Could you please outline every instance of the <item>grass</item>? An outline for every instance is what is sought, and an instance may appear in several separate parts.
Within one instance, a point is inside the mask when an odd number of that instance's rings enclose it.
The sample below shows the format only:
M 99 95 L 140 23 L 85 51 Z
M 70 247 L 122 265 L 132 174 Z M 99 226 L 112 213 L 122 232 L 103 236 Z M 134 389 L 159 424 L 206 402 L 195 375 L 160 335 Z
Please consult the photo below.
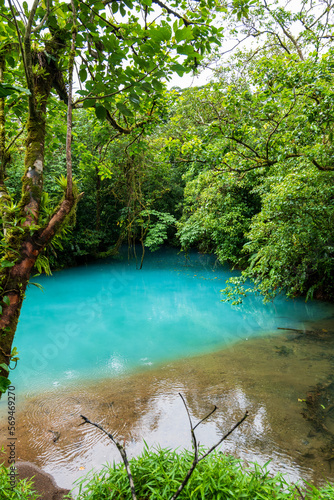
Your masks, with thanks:
M 243 468 L 240 461 L 232 457 L 216 452 L 211 455 L 205 460 L 199 463 L 189 482 L 178 498 L 190 500 L 305 500 L 334 500 L 334 486 L 329 484 L 325 487 L 318 489 L 306 483 L 304 487 L 299 486 L 299 490 L 285 480 L 284 475 L 278 474 L 273 477 L 266 469 L 256 465 L 247 469 Z M 168 500 L 177 489 L 191 464 L 193 456 L 188 450 L 181 453 L 172 450 L 159 448 L 153 451 L 146 448 L 140 456 L 131 460 L 130 464 L 136 489 L 138 500 Z M 131 500 L 131 494 L 125 469 L 123 464 L 107 464 L 97 473 L 91 473 L 76 482 L 79 489 L 78 500 Z
M 329 484 L 319 489 L 309 484 L 305 483 L 304 487 L 292 485 L 280 473 L 273 477 L 265 468 L 255 464 L 252 468 L 245 469 L 237 459 L 222 454 L 218 452 L 214 452 L 205 460 L 199 463 L 189 482 L 180 495 L 178 499 L 197 500 L 334 500 L 334 486 Z M 130 464 L 135 482 L 138 500 L 168 500 L 177 489 L 185 475 L 192 461 L 193 456 L 191 452 L 185 451 L 178 453 L 173 450 L 160 448 L 153 450 L 146 448 L 140 456 L 131 460 Z M 123 464 L 107 464 L 98 473 L 90 473 L 76 482 L 78 489 L 77 500 L 131 500 L 131 495 L 127 475 Z M 7 470 L 4 465 L 0 463 L 0 500 L 37 500 L 38 496 L 34 491 L 31 481 L 26 480 L 18 481 L 12 490 Z
M 12 489 L 8 472 L 8 469 L 4 465 L 0 463 L 0 500 L 36 500 L 39 498 L 33 489 L 32 482 L 28 480 L 17 481 L 13 489 Z

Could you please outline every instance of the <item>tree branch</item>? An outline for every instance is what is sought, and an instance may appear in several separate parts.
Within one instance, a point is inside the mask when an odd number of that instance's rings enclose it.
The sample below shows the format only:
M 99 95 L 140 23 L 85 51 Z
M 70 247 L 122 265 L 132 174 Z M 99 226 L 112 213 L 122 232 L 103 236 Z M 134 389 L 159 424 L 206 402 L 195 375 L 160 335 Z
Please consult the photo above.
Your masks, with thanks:
M 170 500 L 175 500 L 180 494 L 188 482 L 196 467 L 199 462 L 205 458 L 221 444 L 229 435 L 233 433 L 235 429 L 241 425 L 248 415 L 247 410 L 242 419 L 237 422 L 228 433 L 227 433 L 213 446 L 205 453 L 199 457 L 198 454 L 198 445 L 195 433 L 195 429 L 202 423 L 210 417 L 217 409 L 216 404 L 214 407 L 209 413 L 194 426 L 193 426 L 189 410 L 186 403 L 184 398 L 180 392 L 179 394 L 186 409 L 190 425 L 192 441 L 194 449 L 194 458 L 192 464 L 187 473 L 184 479 L 177 490 L 171 498 Z
M 72 165 L 71 145 L 72 131 L 72 110 L 73 106 L 72 99 L 73 75 L 74 64 L 75 56 L 75 44 L 77 32 L 76 21 L 76 10 L 74 0 L 71 0 L 72 14 L 73 23 L 72 30 L 72 35 L 71 48 L 69 56 L 68 71 L 68 103 L 67 122 L 66 145 L 66 155 L 67 177 L 67 181 L 66 198 L 72 201 L 73 197 Z
M 248 416 L 247 410 L 242 418 L 213 446 L 205 453 L 199 457 L 199 447 L 195 433 L 195 429 L 212 415 L 217 409 L 216 404 L 211 411 L 194 426 L 191 417 L 187 404 L 182 394 L 179 393 L 186 410 L 189 422 L 191 433 L 192 442 L 194 449 L 194 458 L 190 467 L 184 479 L 176 491 L 172 496 L 170 500 L 176 500 L 185 487 L 199 462 L 205 458 L 233 433 L 235 429 L 241 425 Z M 96 427 L 109 437 L 114 444 L 115 444 L 119 451 L 125 466 L 129 481 L 132 497 L 133 500 L 137 500 L 133 478 L 125 449 L 114 437 L 111 433 L 107 432 L 101 425 L 91 421 L 86 417 L 80 414 L 80 417 L 85 421 L 80 424 L 81 425 L 88 423 Z
M 29 112 L 31 116 L 34 116 L 36 112 L 35 96 L 33 80 L 32 60 L 31 45 L 31 36 L 32 26 L 37 8 L 40 0 L 34 0 L 28 19 L 23 42 L 24 60 L 26 73 L 27 83 L 28 88 L 31 94 L 29 96 Z
M 132 498 L 133 500 L 137 500 L 134 483 L 131 471 L 126 452 L 125 448 L 117 441 L 115 439 L 112 434 L 108 432 L 100 425 L 91 421 L 86 417 L 82 415 L 79 416 L 85 421 L 80 425 L 87 423 L 88 423 L 96 427 L 106 434 L 116 446 L 119 451 L 126 469 L 126 470 L 128 477 L 130 486 Z

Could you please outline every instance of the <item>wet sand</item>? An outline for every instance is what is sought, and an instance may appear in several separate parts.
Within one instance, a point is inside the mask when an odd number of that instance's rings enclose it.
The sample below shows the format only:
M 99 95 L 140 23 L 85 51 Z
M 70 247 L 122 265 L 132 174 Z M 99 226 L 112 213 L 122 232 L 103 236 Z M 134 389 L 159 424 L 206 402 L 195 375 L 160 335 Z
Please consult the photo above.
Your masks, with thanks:
M 333 318 L 322 322 L 320 334 L 315 336 L 286 331 L 279 335 L 245 341 L 219 352 L 145 368 L 128 376 L 61 388 L 26 398 L 19 397 L 16 416 L 17 426 L 17 458 L 34 463 L 53 475 L 60 486 L 71 488 L 75 480 L 93 468 L 97 469 L 105 462 L 119 461 L 118 451 L 103 433 L 88 424 L 81 425 L 80 413 L 100 424 L 126 445 L 130 457 L 138 454 L 143 448 L 143 440 L 151 446 L 191 448 L 189 426 L 185 410 L 178 393 L 182 393 L 195 420 L 199 420 L 217 404 L 218 409 L 198 430 L 198 439 L 203 446 L 210 446 L 249 410 L 249 417 L 222 446 L 222 451 L 233 454 L 249 463 L 255 461 L 263 464 L 270 460 L 269 470 L 284 472 L 293 481 L 303 478 L 320 485 L 325 479 L 334 480 L 334 463 L 331 457 L 332 435 L 316 429 L 311 421 L 305 419 L 302 414 L 306 407 L 305 399 L 310 390 L 317 384 L 328 384 L 334 377 L 334 345 Z M 2 407 L 0 415 L 0 436 L 7 436 L 6 414 Z M 326 428 L 334 430 L 334 412 L 329 412 L 325 420 Z

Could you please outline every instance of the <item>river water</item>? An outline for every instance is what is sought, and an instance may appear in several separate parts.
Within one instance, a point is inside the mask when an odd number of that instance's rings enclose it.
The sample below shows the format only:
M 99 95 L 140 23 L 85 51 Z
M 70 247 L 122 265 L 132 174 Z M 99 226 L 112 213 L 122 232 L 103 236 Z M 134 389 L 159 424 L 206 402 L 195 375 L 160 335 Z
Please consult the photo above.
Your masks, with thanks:
M 222 303 L 220 291 L 232 272 L 217 265 L 212 257 L 193 253 L 186 257 L 166 248 L 148 256 L 141 271 L 137 270 L 134 261 L 125 259 L 96 262 L 87 266 L 54 273 L 53 277 L 38 277 L 44 292 L 32 285 L 28 290 L 15 340 L 21 356 L 18 366 L 11 374 L 17 401 L 17 458 L 32 461 L 53 475 L 62 487 L 70 487 L 78 477 L 108 461 L 118 460 L 117 451 L 104 435 L 89 425 L 80 426 L 80 413 L 101 424 L 125 444 L 131 457 L 143 449 L 143 439 L 151 446 L 191 447 L 187 417 L 179 393 L 183 395 L 195 420 L 200 419 L 216 404 L 219 409 L 197 430 L 200 443 L 209 447 L 248 410 L 250 415 L 246 421 L 223 445 L 222 451 L 230 452 L 248 462 L 269 463 L 270 470 L 286 472 L 291 480 L 305 479 L 320 484 L 325 478 L 333 479 L 334 414 L 331 410 L 334 374 L 334 306 L 320 301 L 305 304 L 302 300 L 278 299 L 264 306 L 260 297 L 248 297 L 240 307 Z M 6 397 L 0 402 L 0 428 L 2 437 L 6 435 Z

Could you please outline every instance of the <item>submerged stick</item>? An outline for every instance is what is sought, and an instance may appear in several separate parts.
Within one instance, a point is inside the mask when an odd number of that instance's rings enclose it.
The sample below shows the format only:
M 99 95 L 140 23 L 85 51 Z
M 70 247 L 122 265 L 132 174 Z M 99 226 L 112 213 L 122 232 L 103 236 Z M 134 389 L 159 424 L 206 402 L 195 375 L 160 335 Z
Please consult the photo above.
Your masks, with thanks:
M 277 329 L 284 330 L 294 331 L 299 332 L 304 332 L 304 330 L 299 329 L 289 328 L 277 327 Z

